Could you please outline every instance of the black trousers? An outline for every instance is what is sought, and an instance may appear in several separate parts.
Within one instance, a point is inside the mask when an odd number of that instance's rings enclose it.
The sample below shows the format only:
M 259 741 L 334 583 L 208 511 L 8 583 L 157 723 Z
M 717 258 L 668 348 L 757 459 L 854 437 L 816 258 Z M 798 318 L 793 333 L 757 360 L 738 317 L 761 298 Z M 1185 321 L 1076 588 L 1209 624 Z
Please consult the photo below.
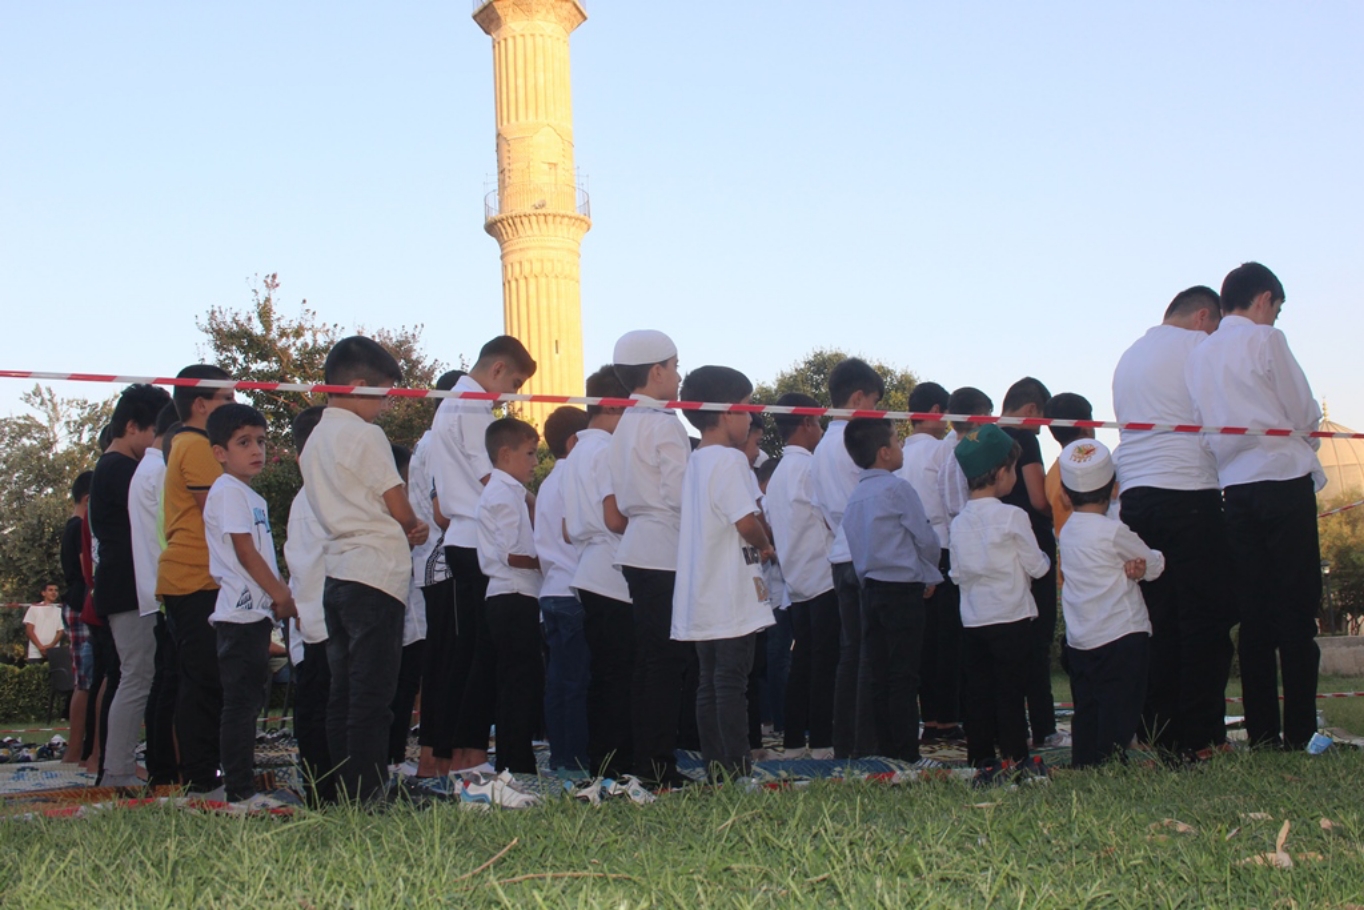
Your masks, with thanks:
M 497 732 L 496 769 L 535 775 L 537 768 L 532 743 L 541 726 L 544 696 L 544 659 L 539 604 L 536 598 L 518 594 L 506 594 L 488 598 L 486 607 L 495 681 Z
M 1056 566 L 1057 552 L 1054 538 L 1038 539 L 1039 546 L 1050 560 L 1051 566 L 1047 574 L 1031 582 L 1031 591 L 1039 613 L 1031 629 L 1032 639 L 1025 680 L 1027 712 L 1033 741 L 1038 742 L 1056 732 L 1055 704 L 1051 686 L 1052 657 L 1056 632 L 1058 597 Z
M 961 684 L 962 680 L 960 598 L 959 588 L 949 579 L 950 565 L 950 551 L 942 550 L 940 569 L 944 580 L 936 586 L 933 596 L 924 601 L 926 606 L 919 697 L 922 718 L 926 723 L 953 726 L 961 722 Z
M 1167 566 L 1159 579 L 1140 583 L 1152 626 L 1148 685 L 1139 733 L 1144 741 L 1172 751 L 1194 751 L 1225 743 L 1225 695 L 1233 654 L 1230 632 L 1237 621 L 1222 497 L 1219 490 L 1185 491 L 1143 487 L 1121 493 L 1121 519 L 1149 546 L 1164 553 Z
M 1146 694 L 1146 679 L 1150 653 L 1150 636 L 1143 632 L 1130 634 L 1096 648 L 1083 650 L 1066 647 L 1067 666 L 1071 681 L 1075 708 L 1072 731 L 1072 766 L 1078 768 L 1097 765 L 1115 757 L 1125 761 L 1127 747 L 1137 733 Z
M 865 678 L 861 671 L 863 637 L 861 625 L 861 589 L 851 562 L 832 565 L 832 573 L 840 620 L 839 655 L 835 680 L 832 727 L 834 752 L 837 758 L 851 758 L 877 754 L 871 699 L 859 689 L 859 681 Z
M 789 610 L 793 626 L 794 639 L 787 687 L 785 749 L 798 749 L 807 746 L 811 749 L 831 748 L 833 743 L 833 696 L 839 656 L 840 623 L 838 597 L 831 589 L 810 600 L 792 604 Z
M 427 622 L 427 634 L 421 668 L 422 711 L 419 738 L 419 745 L 431 748 L 435 757 L 450 758 L 453 744 L 453 723 L 462 689 L 456 682 L 456 654 L 458 650 L 454 581 L 448 578 L 438 584 L 422 588 Z
M 863 652 L 862 675 L 858 688 L 869 697 L 879 755 L 906 761 L 919 761 L 919 731 L 918 698 L 920 660 L 923 652 L 925 617 L 924 584 L 918 583 L 882 582 L 868 578 L 863 585 L 862 612 Z
M 1248 740 L 1254 745 L 1280 744 L 1291 749 L 1304 748 L 1316 729 L 1316 698 L 1320 652 L 1315 640 L 1322 589 L 1315 491 L 1310 475 L 1290 481 L 1272 481 L 1230 486 L 1224 490 L 1228 535 L 1241 614 L 1239 649 Z M 1283 711 L 1281 724 L 1278 699 L 1278 670 L 1283 676 Z
M 672 603 L 676 572 L 624 566 L 623 570 L 633 602 L 635 651 L 632 692 L 632 725 L 634 744 L 634 766 L 636 775 L 647 783 L 669 783 L 677 780 L 676 753 L 680 715 L 684 708 L 684 692 L 689 665 L 696 662 L 695 645 L 690 642 L 674 641 L 671 637 Z M 695 714 L 694 695 L 691 710 Z
M 633 605 L 592 592 L 579 590 L 579 597 L 584 609 L 584 632 L 589 652 L 590 665 L 587 701 L 588 751 L 591 772 L 615 778 L 633 771 L 632 694 L 635 649 Z
M 172 625 L 178 664 L 179 684 L 175 715 L 175 729 L 180 751 L 181 776 L 190 791 L 207 792 L 218 787 L 218 775 L 220 728 L 223 699 L 218 663 L 216 634 L 208 619 L 215 609 L 218 592 L 215 588 L 182 596 L 166 595 L 163 599 Z
M 179 772 L 176 751 L 174 720 L 178 686 L 177 658 L 173 634 L 168 617 L 162 614 L 157 617 L 154 633 L 156 646 L 153 681 L 144 713 L 147 741 L 146 760 L 149 786 L 168 785 L 179 781 Z
M 1034 620 L 1029 619 L 1016 622 L 964 628 L 963 635 L 967 682 L 965 709 L 968 759 L 975 768 L 999 758 L 1020 762 L 1028 759 L 1028 729 L 1022 681 L 1032 659 L 1036 635 L 1032 628 Z
M 107 741 L 109 711 L 121 679 L 120 663 L 115 642 L 108 625 L 88 624 L 93 655 L 92 686 L 87 704 L 87 714 L 86 739 L 84 749 L 85 757 L 89 757 L 95 742 L 93 732 L 97 720 L 99 732 L 100 762 L 97 778 L 103 777 L 105 748 Z M 103 697 L 99 696 L 103 684 Z
M 215 627 L 219 673 L 223 694 L 220 728 L 220 755 L 227 801 L 243 801 L 254 794 L 254 765 L 256 721 L 264 706 L 269 678 L 269 648 L 273 622 L 263 618 L 249 622 L 220 622 Z
M 453 718 L 451 744 L 453 748 L 487 750 L 495 710 L 495 658 L 489 638 L 486 610 L 486 593 L 488 580 L 479 567 L 476 548 L 446 547 L 447 564 L 452 575 L 455 595 L 456 640 L 453 692 L 457 705 Z
M 768 630 L 764 629 L 754 634 L 755 654 L 749 671 L 746 695 L 747 700 L 748 738 L 750 749 L 761 749 L 763 743 L 761 726 L 763 702 L 767 687 L 766 679 L 768 664 L 767 656 L 768 638 Z
M 336 791 L 333 762 L 327 736 L 327 708 L 330 692 L 331 673 L 327 655 L 326 641 L 312 644 L 304 643 L 304 658 L 295 669 L 297 676 L 294 711 L 295 715 L 294 729 L 299 751 L 299 760 L 310 805 L 315 806 L 336 801 Z
M 412 715 L 417 695 L 421 687 L 426 640 L 419 640 L 402 648 L 398 681 L 391 708 L 393 719 L 389 735 L 389 764 L 400 764 L 405 761 Z

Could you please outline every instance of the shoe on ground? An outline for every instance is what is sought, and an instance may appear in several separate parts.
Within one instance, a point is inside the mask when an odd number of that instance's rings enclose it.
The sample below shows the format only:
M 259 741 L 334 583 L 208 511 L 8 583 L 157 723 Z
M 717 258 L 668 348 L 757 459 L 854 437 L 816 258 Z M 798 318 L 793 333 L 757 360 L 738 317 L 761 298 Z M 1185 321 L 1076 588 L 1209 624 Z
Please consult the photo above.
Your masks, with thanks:
M 1025 784 L 1048 783 L 1050 776 L 1050 770 L 1040 756 L 1033 756 L 1018 765 L 1014 777 L 1016 783 Z
M 1059 731 L 1048 735 L 1040 741 L 1034 740 L 1031 747 L 1038 749 L 1045 748 L 1054 748 L 1069 747 L 1071 744 L 1071 738 L 1069 734 Z
M 612 796 L 624 795 L 637 805 L 648 805 L 656 800 L 656 796 L 650 792 L 638 778 L 632 775 L 626 775 L 617 780 L 607 782 L 606 792 Z
M 922 757 L 911 764 L 911 769 L 919 771 L 925 771 L 942 769 L 946 766 L 944 763 L 930 758 Z
M 278 810 L 289 810 L 293 808 L 291 804 L 267 794 L 257 793 L 245 799 L 228 803 L 229 810 L 235 814 L 269 813 Z
M 186 792 L 185 796 L 191 799 L 212 802 L 227 802 L 225 788 L 224 786 L 219 786 L 207 791 L 197 791 L 191 790 Z
M 832 760 L 835 758 L 834 749 L 831 747 L 812 749 L 809 752 L 809 758 L 821 761 Z
M 540 797 L 516 781 L 509 771 L 504 770 L 496 775 L 488 775 L 475 772 L 460 775 L 461 790 L 460 799 L 463 804 L 486 807 L 498 807 L 508 809 L 532 808 L 540 803 Z
M 398 764 L 389 765 L 389 772 L 398 776 L 406 778 L 417 777 L 418 769 L 417 763 L 410 761 L 405 761 Z

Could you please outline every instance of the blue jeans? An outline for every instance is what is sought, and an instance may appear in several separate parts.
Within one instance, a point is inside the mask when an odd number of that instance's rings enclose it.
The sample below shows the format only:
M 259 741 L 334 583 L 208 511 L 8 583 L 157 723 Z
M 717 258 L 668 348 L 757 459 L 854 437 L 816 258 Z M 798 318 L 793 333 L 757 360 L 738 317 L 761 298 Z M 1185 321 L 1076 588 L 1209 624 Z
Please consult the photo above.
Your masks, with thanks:
M 587 697 L 590 656 L 584 629 L 585 610 L 576 597 L 566 596 L 541 597 L 539 601 L 549 653 L 545 693 L 545 723 L 551 748 L 551 767 L 590 770 L 587 742 Z

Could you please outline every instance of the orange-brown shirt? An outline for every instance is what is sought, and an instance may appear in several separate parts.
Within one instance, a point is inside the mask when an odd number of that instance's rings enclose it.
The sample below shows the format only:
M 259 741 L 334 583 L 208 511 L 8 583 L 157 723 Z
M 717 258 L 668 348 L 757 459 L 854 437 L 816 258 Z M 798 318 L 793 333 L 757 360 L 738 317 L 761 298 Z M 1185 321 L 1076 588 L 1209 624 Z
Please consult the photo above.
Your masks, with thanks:
M 156 592 L 158 596 L 181 596 L 218 588 L 209 571 L 209 557 L 202 512 L 194 496 L 195 492 L 206 493 L 222 472 L 222 467 L 214 456 L 206 433 L 201 429 L 186 427 L 175 435 L 167 461 L 164 494 L 164 525 L 166 544 L 158 565 Z

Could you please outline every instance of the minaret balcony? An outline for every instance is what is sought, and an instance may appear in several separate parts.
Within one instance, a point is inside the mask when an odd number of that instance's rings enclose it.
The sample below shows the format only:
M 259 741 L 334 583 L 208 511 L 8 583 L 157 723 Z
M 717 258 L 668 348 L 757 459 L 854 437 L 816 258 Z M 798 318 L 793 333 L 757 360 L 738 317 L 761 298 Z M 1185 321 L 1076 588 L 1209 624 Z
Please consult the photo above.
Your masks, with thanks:
M 586 217 L 591 217 L 589 193 L 581 185 L 516 183 L 490 192 L 485 196 L 485 221 L 490 221 L 500 215 L 533 212 L 573 212 Z

